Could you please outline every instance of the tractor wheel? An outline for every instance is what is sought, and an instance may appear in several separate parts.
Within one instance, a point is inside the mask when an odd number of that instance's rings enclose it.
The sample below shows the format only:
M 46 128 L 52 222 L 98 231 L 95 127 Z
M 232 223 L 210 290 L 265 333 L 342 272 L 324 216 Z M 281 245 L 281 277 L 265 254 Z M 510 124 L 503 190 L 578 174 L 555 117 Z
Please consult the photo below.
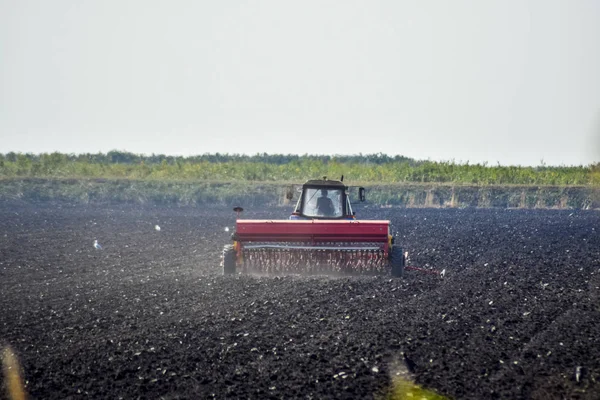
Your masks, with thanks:
M 236 270 L 236 252 L 233 245 L 225 245 L 223 251 L 223 259 L 222 263 L 223 267 L 223 274 L 226 275 L 231 274 L 235 274 Z
M 389 259 L 391 267 L 391 275 L 394 277 L 402 277 L 404 271 L 405 263 L 405 256 L 402 248 L 394 246 L 391 251 Z

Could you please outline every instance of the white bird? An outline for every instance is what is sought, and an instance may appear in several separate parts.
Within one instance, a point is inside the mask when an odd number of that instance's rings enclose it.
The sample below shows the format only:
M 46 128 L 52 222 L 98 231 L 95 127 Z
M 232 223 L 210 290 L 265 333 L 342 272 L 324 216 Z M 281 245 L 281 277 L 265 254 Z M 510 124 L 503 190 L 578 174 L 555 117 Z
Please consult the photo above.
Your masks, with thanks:
M 225 232 L 229 232 L 229 227 L 225 227 Z
M 446 269 L 443 269 L 440 273 L 440 275 L 442 278 L 445 277 L 446 271 Z
M 159 225 L 155 225 L 155 229 L 156 231 L 160 231 L 161 229 Z
M 98 250 L 102 250 L 102 246 L 98 243 L 98 240 L 94 240 L 94 245 L 93 243 L 94 248 Z

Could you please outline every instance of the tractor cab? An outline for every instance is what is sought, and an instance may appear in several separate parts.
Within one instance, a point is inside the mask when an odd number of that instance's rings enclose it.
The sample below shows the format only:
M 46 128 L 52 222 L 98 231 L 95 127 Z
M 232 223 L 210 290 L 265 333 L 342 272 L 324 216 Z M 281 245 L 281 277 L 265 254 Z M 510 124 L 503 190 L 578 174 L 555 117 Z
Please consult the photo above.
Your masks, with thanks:
M 294 211 L 290 219 L 353 219 L 355 218 L 348 194 L 348 187 L 344 185 L 342 181 L 329 180 L 325 179 L 323 180 L 308 180 L 302 187 L 302 192 Z M 360 201 L 364 201 L 364 188 L 359 188 Z

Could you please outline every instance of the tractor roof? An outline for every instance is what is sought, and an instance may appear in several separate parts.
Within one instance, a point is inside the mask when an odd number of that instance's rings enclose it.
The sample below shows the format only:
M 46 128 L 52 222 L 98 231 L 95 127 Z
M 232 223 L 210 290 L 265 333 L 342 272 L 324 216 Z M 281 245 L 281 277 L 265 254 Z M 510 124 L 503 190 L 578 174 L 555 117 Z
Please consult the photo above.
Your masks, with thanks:
M 333 187 L 343 189 L 346 187 L 343 183 L 344 182 L 333 180 L 309 180 L 302 186 L 307 186 L 312 187 L 316 186 L 321 187 Z

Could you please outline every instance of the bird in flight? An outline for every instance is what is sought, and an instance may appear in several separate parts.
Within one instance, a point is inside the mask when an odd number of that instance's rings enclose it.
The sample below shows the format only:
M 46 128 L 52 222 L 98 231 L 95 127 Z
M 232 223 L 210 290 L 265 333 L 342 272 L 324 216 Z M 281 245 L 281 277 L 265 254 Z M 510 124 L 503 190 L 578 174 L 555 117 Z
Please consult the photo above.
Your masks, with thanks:
M 93 243 L 94 248 L 98 250 L 102 250 L 102 246 L 98 243 L 98 240 L 94 240 L 94 245 Z

